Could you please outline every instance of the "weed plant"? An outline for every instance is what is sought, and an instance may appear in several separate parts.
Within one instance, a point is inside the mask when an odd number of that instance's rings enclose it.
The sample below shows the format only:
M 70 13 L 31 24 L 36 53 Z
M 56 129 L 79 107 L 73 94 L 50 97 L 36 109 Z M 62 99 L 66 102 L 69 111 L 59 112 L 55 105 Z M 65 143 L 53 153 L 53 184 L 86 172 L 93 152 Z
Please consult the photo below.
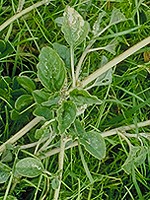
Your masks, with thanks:
M 145 0 L 139 1 L 135 0 L 105 1 L 91 0 L 55 1 L 11 0 L 7 1 L 1 0 L 0 5 L 0 123 L 0 153 L 1 157 L 0 168 L 0 199 L 21 200 L 48 200 L 52 199 L 71 200 L 91 200 L 98 199 L 119 200 L 133 199 L 131 200 L 150 200 L 150 135 L 149 131 L 150 123 L 149 117 L 150 95 L 150 35 L 150 2 Z

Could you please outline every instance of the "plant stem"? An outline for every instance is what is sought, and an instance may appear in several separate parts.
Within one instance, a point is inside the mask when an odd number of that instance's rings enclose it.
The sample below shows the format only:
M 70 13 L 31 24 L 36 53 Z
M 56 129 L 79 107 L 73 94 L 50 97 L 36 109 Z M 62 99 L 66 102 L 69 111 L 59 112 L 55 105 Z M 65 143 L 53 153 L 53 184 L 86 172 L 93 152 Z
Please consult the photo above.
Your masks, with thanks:
M 82 64 L 89 50 L 89 48 L 93 45 L 89 46 L 91 45 L 88 45 L 83 53 L 80 58 L 76 68 L 76 76 L 75 74 L 76 78 L 76 82 L 77 82 L 80 74 Z
M 5 149 L 6 144 L 12 144 L 22 137 L 23 136 L 36 125 L 44 118 L 38 117 L 36 117 L 24 127 L 18 132 L 3 144 L 0 147 L 0 153 L 4 151 Z M 150 120 L 146 120 L 148 121 L 138 122 L 136 127 L 134 124 L 126 126 L 122 126 L 108 131 L 104 132 L 101 133 L 103 137 L 106 137 L 111 136 L 117 134 L 118 131 L 126 131 L 131 130 L 137 127 L 139 128 L 142 127 L 149 126 L 150 124 Z M 60 152 L 60 148 L 56 148 L 44 154 L 44 156 L 39 157 L 42 159 L 49 157 L 56 154 Z M 67 147 L 65 148 L 66 150 L 76 146 L 78 145 L 78 142 L 76 140 L 75 142 L 71 144 Z M 129 134 L 131 135 L 125 134 L 127 137 L 131 137 L 133 135 L 134 138 L 135 136 L 135 134 Z M 141 136 L 146 137 L 144 134 L 141 134 Z M 32 145 L 31 146 L 32 147 L 36 145 L 36 143 Z M 30 148 L 30 145 L 28 143 L 29 147 Z
M 82 163 L 84 167 L 84 169 L 89 180 L 92 185 L 94 182 L 93 178 L 90 172 L 87 164 L 84 158 L 84 155 L 82 149 L 80 145 L 80 143 L 78 143 L 79 152 L 81 157 Z
M 104 73 L 119 63 L 124 60 L 128 57 L 136 52 L 150 43 L 150 36 L 146 38 L 136 44 L 121 54 L 115 58 L 99 69 L 98 69 L 86 78 L 80 83 L 83 88 L 91 82 L 97 78 L 102 74 Z
M 93 48 L 88 50 L 88 53 L 96 51 L 103 50 L 106 48 L 104 47 L 96 47 L 98 48 Z
M 45 4 L 51 3 L 49 2 L 52 0 L 45 0 L 38 2 L 27 8 L 18 13 L 10 18 L 1 25 L 0 26 L 0 31 L 1 31 L 13 22 L 24 15 L 28 13 L 34 9 L 39 7 Z
M 36 125 L 44 118 L 41 117 L 37 117 L 35 118 L 25 126 L 18 132 L 4 143 L 0 146 L 0 152 L 4 151 L 7 144 L 12 144 L 16 142 L 18 140 L 23 136 Z
M 124 132 L 122 133 L 127 137 L 137 137 L 137 135 L 138 134 L 132 134 L 124 133 L 126 131 L 134 129 L 137 127 L 139 128 L 141 127 L 150 126 L 150 120 L 146 120 L 148 121 L 145 121 L 137 123 L 137 125 L 133 124 L 126 126 L 122 126 L 108 131 L 104 132 L 101 133 L 102 137 L 108 137 L 114 135 L 115 135 L 119 132 Z M 45 155 L 40 156 L 40 159 L 44 159 L 51 156 L 56 154 L 60 152 L 61 150 L 61 148 L 56 148 L 54 149 L 49 151 L 45 153 L 43 154 Z M 78 146 L 78 142 L 76 141 L 74 142 L 73 142 L 68 146 L 64 149 L 66 150 L 71 148 L 74 147 Z M 138 135 L 139 137 L 139 135 L 146 138 L 149 138 L 145 136 L 147 135 L 145 133 L 143 134 L 144 133 Z
M 103 137 L 106 137 L 111 136 L 116 134 L 116 133 L 121 131 L 122 132 L 134 129 L 138 127 L 138 128 L 148 126 L 150 125 L 150 120 L 146 120 L 148 121 L 145 121 L 137 123 L 137 125 L 133 124 L 126 126 L 122 126 L 108 131 L 104 132 L 101 133 Z M 131 134 L 130 135 L 131 137 Z M 135 137 L 135 134 L 134 135 Z
M 59 196 L 59 195 L 61 184 L 63 171 L 64 157 L 65 149 L 65 145 L 67 141 L 65 138 L 63 134 L 62 133 L 61 138 L 60 150 L 59 157 L 59 184 L 57 189 L 55 190 L 54 195 L 54 200 L 58 200 Z
M 70 46 L 70 50 L 71 60 L 71 65 L 72 79 L 73 83 L 72 84 L 73 89 L 76 85 L 75 75 L 74 68 L 74 51 L 73 46 Z
M 13 179 L 13 175 L 14 176 L 12 172 L 7 186 L 7 187 L 3 200 L 7 200 L 7 197 L 9 193 L 9 189 L 10 190 Z
M 94 37 L 90 42 L 81 56 L 79 61 L 76 67 L 76 80 L 77 82 L 80 74 L 80 73 L 82 65 L 83 62 L 87 54 L 92 46 L 96 41 L 99 36 L 107 30 L 110 26 L 109 25 L 107 26 Z
M 5 194 L 3 200 L 7 200 L 9 198 L 7 198 L 11 187 L 12 185 L 12 183 L 15 171 L 15 167 L 18 157 L 18 152 L 20 151 L 18 151 L 15 156 L 14 164 L 13 165 L 10 178 L 8 183 L 7 188 L 5 192 Z
M 18 12 L 20 12 L 22 9 L 24 5 L 25 1 L 26 0 L 19 0 L 17 11 Z

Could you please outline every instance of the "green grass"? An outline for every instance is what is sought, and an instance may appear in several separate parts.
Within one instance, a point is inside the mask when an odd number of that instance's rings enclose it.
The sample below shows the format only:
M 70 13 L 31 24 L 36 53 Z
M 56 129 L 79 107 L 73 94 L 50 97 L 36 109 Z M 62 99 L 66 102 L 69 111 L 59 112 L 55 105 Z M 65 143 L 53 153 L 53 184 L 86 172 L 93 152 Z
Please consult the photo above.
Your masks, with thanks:
M 150 52 L 149 46 L 143 48 L 113 68 L 113 74 L 112 83 L 107 86 L 101 86 L 90 88 L 90 93 L 96 96 L 104 102 L 100 105 L 96 105 L 88 107 L 84 114 L 80 116 L 80 120 L 84 126 L 86 131 L 93 129 L 102 132 L 126 125 L 134 124 L 136 128 L 128 131 L 125 133 L 134 134 L 147 133 L 148 139 L 140 136 L 140 139 L 127 137 L 133 146 L 146 146 L 148 154 L 145 161 L 133 170 L 131 174 L 127 174 L 122 168 L 122 166 L 129 155 L 129 146 L 119 133 L 105 138 L 107 150 L 106 157 L 100 161 L 88 153 L 83 146 L 81 146 L 86 164 L 94 182 L 90 183 L 87 173 L 84 168 L 79 149 L 77 146 L 65 151 L 63 176 L 59 197 L 62 200 L 103 200 L 125 200 L 129 199 L 136 200 L 150 200 L 150 177 L 149 173 L 150 165 L 150 145 L 149 126 L 137 128 L 139 122 L 148 120 L 150 116 L 150 75 L 145 67 L 150 65 L 144 61 L 143 53 L 146 51 Z M 145 38 L 149 36 L 150 28 L 150 13 L 149 2 L 145 0 L 138 5 L 138 0 L 107 1 L 83 1 L 79 0 L 67 1 L 52 1 L 50 4 L 41 6 L 16 20 L 10 25 L 0 32 L 0 41 L 4 40 L 7 45 L 6 55 L 0 53 L 0 72 L 2 68 L 0 83 L 0 145 L 6 141 L 34 118 L 33 112 L 34 106 L 28 109 L 20 115 L 16 113 L 12 112 L 15 106 L 16 99 L 23 94 L 27 94 L 27 91 L 18 84 L 17 77 L 21 74 L 26 75 L 35 81 L 37 89 L 42 88 L 37 78 L 37 70 L 36 66 L 39 60 L 38 56 L 42 47 L 47 46 L 51 46 L 55 42 L 68 46 L 59 27 L 54 20 L 62 15 L 66 5 L 72 6 L 89 22 L 92 27 L 100 11 L 104 10 L 109 17 L 114 6 L 122 11 L 128 20 L 112 27 L 103 34 L 99 38 L 94 45 L 94 48 L 108 44 L 113 38 L 117 38 L 118 44 L 116 51 L 116 57 L 133 45 Z M 53 199 L 54 190 L 52 186 L 51 180 L 59 175 L 58 168 L 58 154 L 42 159 L 43 166 L 51 175 L 47 174 L 35 178 L 19 177 L 15 175 L 4 183 L 0 184 L 0 197 L 5 196 L 8 188 L 8 195 L 12 195 L 18 199 L 32 200 Z M 13 170 L 18 160 L 29 156 L 34 156 L 36 146 L 22 150 L 18 150 L 20 146 L 36 142 L 35 131 L 43 125 L 41 121 L 31 130 L 13 145 L 8 145 L 7 149 L 1 156 L 1 161 L 6 164 Z M 100 63 L 102 55 L 106 55 L 109 61 L 115 56 L 105 51 L 97 51 L 87 55 L 83 65 L 81 78 L 87 76 L 96 70 Z M 18 0 L 0 0 L 0 21 L 1 25 L 12 16 L 15 15 L 18 5 Z M 52 148 L 59 147 L 60 136 L 56 136 L 49 145 L 51 147 L 42 153 L 42 155 Z M 75 52 L 76 59 L 79 59 L 89 39 L 87 37 L 87 41 L 80 45 Z M 38 1 L 26 0 L 23 8 L 27 8 Z M 67 67 L 67 74 L 71 70 Z M 107 25 L 103 22 L 103 26 Z M 69 80 L 71 83 L 71 75 Z

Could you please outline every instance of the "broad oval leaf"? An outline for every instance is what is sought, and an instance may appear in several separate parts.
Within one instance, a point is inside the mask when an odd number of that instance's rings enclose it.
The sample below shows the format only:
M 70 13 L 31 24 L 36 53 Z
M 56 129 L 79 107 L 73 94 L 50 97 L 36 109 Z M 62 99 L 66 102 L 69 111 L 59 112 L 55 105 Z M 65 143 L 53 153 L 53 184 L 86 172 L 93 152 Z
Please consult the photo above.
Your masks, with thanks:
M 22 95 L 19 97 L 18 98 L 15 103 L 15 108 L 19 111 L 20 111 L 30 105 L 33 101 L 33 97 L 30 95 Z
M 25 158 L 23 159 L 18 162 L 17 161 L 16 168 L 15 167 L 16 171 L 19 175 L 31 178 L 38 176 L 41 174 L 42 174 L 42 173 L 44 169 L 43 165 L 40 160 L 30 157 Z
M 39 62 L 37 66 L 38 72 L 38 77 L 44 87 L 53 92 L 58 91 L 61 89 L 64 83 L 66 76 L 66 72 L 63 60 L 60 57 L 56 52 L 56 51 L 49 47 L 43 47 L 40 54 L 39 58 Z
M 52 117 L 52 113 L 50 109 L 51 108 L 49 108 L 39 105 L 38 104 L 33 113 L 36 117 L 37 116 L 43 117 L 47 120 L 50 120 Z
M 100 104 L 103 102 L 100 100 L 95 96 L 91 95 L 86 91 L 82 89 L 77 89 L 77 88 L 75 89 L 74 90 L 70 92 L 70 99 L 78 106 L 89 105 L 87 106 L 91 105 L 96 104 Z
M 53 42 L 53 47 L 57 52 L 61 58 L 62 58 L 65 63 L 66 67 L 70 67 L 71 59 L 70 53 L 70 49 L 64 45 L 60 44 L 56 42 L 54 44 Z
M 10 169 L 8 166 L 0 162 L 0 184 L 3 183 L 5 183 L 8 179 L 10 175 L 11 170 Z
M 32 79 L 26 76 L 20 76 L 16 78 L 18 79 L 17 80 L 20 85 L 25 89 L 30 92 L 34 91 L 36 89 L 36 85 L 35 84 L 32 80 Z
M 84 19 L 82 17 L 75 9 L 68 6 L 67 6 L 64 12 L 63 22 L 62 25 L 62 31 L 64 34 L 65 39 L 70 46 L 77 46 L 83 42 L 88 34 L 89 30 L 89 26 L 88 22 L 84 21 Z
M 43 102 L 41 105 L 43 106 L 50 107 L 58 104 L 60 100 L 61 97 L 60 97 L 59 93 L 56 92 L 55 94 L 50 96 L 47 101 Z
M 58 128 L 60 133 L 64 133 L 66 129 L 70 127 L 70 126 L 74 121 L 76 117 L 76 105 L 71 101 L 64 101 L 59 109 L 58 108 L 57 114 Z
M 42 89 L 40 90 L 34 90 L 32 94 L 34 99 L 37 104 L 40 104 L 46 101 L 47 101 L 50 96 L 50 93 L 45 91 Z
M 86 133 L 86 131 L 79 139 L 82 145 L 84 145 L 85 149 L 92 155 L 96 158 L 100 160 L 103 160 L 101 159 L 105 158 L 106 154 L 106 145 L 104 139 L 101 135 L 101 134 L 95 131 L 90 131 Z

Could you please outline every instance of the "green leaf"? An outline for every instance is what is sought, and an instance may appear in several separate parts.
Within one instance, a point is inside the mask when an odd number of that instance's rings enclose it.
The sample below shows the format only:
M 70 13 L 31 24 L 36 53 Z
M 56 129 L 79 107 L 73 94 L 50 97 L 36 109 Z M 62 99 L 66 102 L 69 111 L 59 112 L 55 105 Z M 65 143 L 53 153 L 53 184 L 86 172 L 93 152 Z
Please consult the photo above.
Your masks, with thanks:
M 91 95 L 86 91 L 82 89 L 77 89 L 77 88 L 75 89 L 74 90 L 70 92 L 70 99 L 75 102 L 75 103 L 77 106 L 81 106 L 85 105 L 85 104 L 89 106 L 90 105 L 96 104 L 100 104 L 103 102 L 100 100 L 95 96 Z
M 104 16 L 106 16 L 106 12 L 105 11 L 101 11 L 103 12 L 99 13 L 99 15 L 93 26 L 93 29 L 92 33 L 96 36 L 101 30 L 100 25 Z
M 42 49 L 39 58 L 39 62 L 37 66 L 38 72 L 38 77 L 44 87 L 48 89 L 49 91 L 53 92 L 61 90 L 62 87 L 64 83 L 66 76 L 66 72 L 63 60 L 62 60 L 56 52 L 56 51 L 49 47 L 45 47 L 43 48 Z
M 57 114 L 58 128 L 60 133 L 64 133 L 66 129 L 70 127 L 70 126 L 74 121 L 76 117 L 76 105 L 71 101 L 64 101 L 59 109 L 58 108 Z
M 64 45 L 60 44 L 56 42 L 54 44 L 53 42 L 53 47 L 57 52 L 61 58 L 62 58 L 65 63 L 66 67 L 70 67 L 71 59 L 70 53 L 70 49 L 68 48 Z
M 9 195 L 8 195 L 6 199 L 7 200 L 17 200 L 17 198 L 13 196 Z M 0 200 L 3 200 L 4 199 L 4 195 L 3 197 L 0 197 Z
M 5 183 L 8 179 L 10 175 L 11 170 L 10 169 L 8 166 L 0 162 L 0 184 L 3 183 Z
M 15 108 L 19 111 L 23 110 L 25 108 L 30 105 L 33 101 L 33 97 L 30 95 L 22 95 L 16 100 L 15 104 Z
M 46 107 L 50 107 L 58 104 L 60 100 L 60 96 L 59 93 L 55 93 L 55 94 L 50 96 L 48 100 L 42 103 L 41 105 Z
M 45 128 L 41 127 L 43 128 L 38 129 L 37 128 L 34 136 L 36 140 L 37 138 L 37 140 L 41 138 L 46 137 L 51 134 L 50 133 L 49 127 L 43 127 Z
M 12 161 L 13 159 L 13 154 L 11 150 L 7 149 L 6 148 L 1 157 L 1 161 L 7 163 Z
M 15 167 L 16 171 L 19 175 L 31 178 L 38 176 L 41 174 L 42 174 L 42 173 L 44 169 L 43 165 L 40 160 L 30 157 L 25 158 L 23 159 L 18 162 L 17 161 L 16 168 Z
M 34 99 L 37 104 L 40 104 L 46 101 L 47 101 L 50 96 L 50 93 L 45 91 L 42 89 L 41 90 L 37 90 L 33 91 L 33 93 L 32 94 Z
M 63 16 L 62 17 L 58 17 L 55 19 L 55 23 L 59 26 L 57 27 L 61 27 L 63 23 Z
M 100 160 L 103 160 L 101 159 L 105 158 L 106 154 L 106 147 L 104 139 L 101 135 L 101 134 L 95 131 L 90 131 L 86 133 L 86 131 L 79 139 L 81 144 L 84 145 L 85 149 L 92 155 L 96 158 Z
M 35 84 L 32 80 L 32 79 L 26 76 L 20 76 L 16 78 L 18 79 L 17 80 L 20 85 L 25 89 L 30 92 L 34 91 L 36 89 L 36 85 Z
M 51 108 L 44 107 L 40 105 L 37 105 L 37 106 L 34 111 L 33 113 L 35 116 L 39 116 L 43 117 L 47 120 L 50 120 L 52 117 L 52 113 L 50 109 Z
M 16 120 L 19 119 L 20 115 L 19 112 L 14 109 L 10 111 L 10 115 L 12 120 Z
M 64 12 L 64 15 L 62 27 L 62 31 L 64 34 L 65 39 L 70 46 L 77 46 L 83 42 L 88 34 L 89 30 L 89 26 L 88 22 L 84 21 L 84 19 L 82 17 L 75 9 L 68 6 L 67 6 Z
M 3 58 L 13 52 L 14 50 L 10 42 L 8 41 L 0 40 L 0 44 L 1 42 L 0 47 L 1 45 L 0 54 L 0 58 Z
M 6 42 L 5 44 L 4 40 L 0 40 L 0 55 L 4 50 L 5 52 L 6 46 Z
M 52 188 L 55 190 L 58 189 L 59 185 L 59 181 L 58 178 L 54 178 L 51 183 L 52 184 Z
M 104 47 L 105 50 L 113 54 L 114 56 L 116 53 L 116 47 L 118 44 L 117 40 L 112 40 L 108 45 Z
M 114 25 L 121 22 L 126 20 L 125 16 L 123 16 L 125 15 L 121 13 L 120 10 L 119 10 L 116 8 L 114 8 L 112 12 L 110 21 L 109 25 Z
M 108 70 L 97 78 L 92 87 L 95 86 L 102 86 L 111 84 L 112 80 L 112 72 L 113 74 L 112 68 Z M 101 63 L 101 67 L 107 63 L 108 61 L 107 57 L 103 56 L 102 55 Z
M 131 170 L 135 168 L 133 167 L 137 167 L 139 166 L 145 162 L 148 151 L 146 147 L 142 146 L 131 146 L 130 151 L 128 157 L 122 167 L 124 171 L 128 174 L 129 174 L 133 171 Z
M 8 41 L 0 40 L 0 49 L 1 47 L 0 52 L 0 58 L 3 58 L 9 54 L 13 52 L 14 48 L 13 50 L 11 43 Z
M 79 120 L 80 119 L 75 119 L 74 123 L 72 125 L 69 129 L 69 132 L 72 136 L 77 137 L 78 135 L 79 138 L 82 137 L 85 132 L 85 131 L 83 126 Z

